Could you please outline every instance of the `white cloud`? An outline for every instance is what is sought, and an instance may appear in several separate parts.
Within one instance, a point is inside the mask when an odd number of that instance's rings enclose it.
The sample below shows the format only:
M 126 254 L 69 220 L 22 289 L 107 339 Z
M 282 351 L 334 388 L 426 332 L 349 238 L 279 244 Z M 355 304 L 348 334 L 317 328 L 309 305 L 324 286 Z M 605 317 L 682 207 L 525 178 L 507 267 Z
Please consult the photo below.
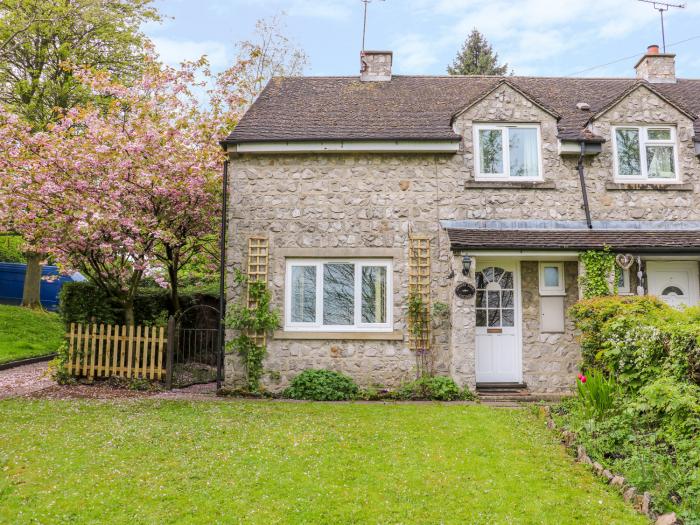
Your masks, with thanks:
M 476 27 L 482 32 L 499 53 L 499 58 L 521 73 L 537 70 L 538 65 L 546 65 L 548 61 L 565 56 L 573 49 L 580 47 L 594 48 L 612 44 L 643 28 L 649 28 L 651 23 L 657 23 L 659 13 L 636 1 L 604 0 L 589 0 L 585 2 L 578 0 L 494 0 L 490 1 L 474 0 L 408 0 L 411 7 L 425 19 L 424 25 L 434 30 L 433 21 L 444 21 L 447 14 L 452 21 L 448 27 L 440 31 L 443 37 L 436 39 L 428 35 L 411 35 L 408 47 L 415 63 L 431 63 L 426 55 L 442 53 L 449 49 L 457 50 L 471 30 Z M 419 40 L 423 42 L 424 48 L 418 50 L 416 44 Z
M 348 18 L 352 15 L 353 10 L 356 6 L 354 1 L 350 2 L 347 0 L 241 0 L 237 1 L 218 1 L 212 8 L 221 13 L 229 13 L 236 8 L 236 3 L 256 6 L 284 12 L 291 16 L 296 16 L 300 17 L 344 20 Z
M 418 74 L 425 72 L 427 68 L 435 63 L 438 58 L 437 54 L 433 51 L 433 46 L 422 35 L 416 34 L 406 34 L 394 40 L 392 46 L 394 50 L 394 59 L 396 62 L 396 70 L 405 74 L 411 73 Z
M 165 37 L 154 37 L 152 40 L 161 59 L 165 63 L 169 65 L 176 66 L 184 61 L 197 59 L 206 54 L 212 68 L 216 69 L 224 67 L 228 64 L 226 44 L 220 42 L 211 40 L 198 41 L 188 40 L 177 40 Z

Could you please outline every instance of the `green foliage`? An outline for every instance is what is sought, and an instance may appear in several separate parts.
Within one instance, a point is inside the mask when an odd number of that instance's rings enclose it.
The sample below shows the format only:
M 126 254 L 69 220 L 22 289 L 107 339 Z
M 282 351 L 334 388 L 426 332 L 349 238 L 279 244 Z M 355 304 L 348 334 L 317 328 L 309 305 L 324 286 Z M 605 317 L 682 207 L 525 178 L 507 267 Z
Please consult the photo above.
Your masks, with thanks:
M 44 0 L 6 0 L 0 3 L 0 97 L 37 129 L 46 129 L 61 111 L 73 107 L 89 98 L 88 90 L 75 79 L 71 68 L 76 66 L 103 69 L 125 79 L 132 78 L 138 73 L 144 54 L 145 37 L 139 28 L 142 23 L 161 19 L 154 8 L 150 7 L 151 0 L 112 0 L 108 2 L 97 0 L 48 1 Z
M 280 326 L 280 316 L 277 310 L 271 308 L 271 294 L 265 282 L 261 281 L 251 281 L 241 272 L 237 270 L 236 275 L 236 281 L 240 284 L 248 284 L 248 296 L 254 307 L 250 309 L 247 304 L 238 304 L 231 307 L 226 317 L 226 326 L 239 332 L 238 336 L 227 343 L 227 347 L 237 352 L 243 358 L 246 369 L 247 388 L 252 392 L 257 392 L 260 388 L 260 380 L 263 374 L 263 360 L 266 354 L 266 347 L 255 344 L 255 340 L 249 336 L 254 333 L 268 333 Z
M 93 322 L 111 324 L 120 324 L 124 322 L 124 309 L 118 302 L 111 298 L 99 287 L 89 282 L 70 282 L 64 284 L 61 290 L 59 298 L 59 313 L 66 326 L 72 322 L 79 323 L 86 323 Z M 157 287 L 141 287 L 134 298 L 134 309 L 135 323 L 147 326 L 155 325 L 160 326 L 166 324 L 168 316 L 171 312 L 170 297 L 169 290 Z M 205 293 L 193 288 L 181 290 L 179 296 L 182 309 L 198 304 L 205 304 L 218 303 L 218 289 L 216 294 Z
M 498 54 L 494 52 L 491 46 L 483 35 L 475 27 L 467 39 L 464 43 L 460 51 L 455 58 L 452 65 L 447 67 L 448 74 L 453 75 L 488 75 L 503 76 L 508 74 L 508 64 L 498 65 Z
M 463 392 L 451 378 L 443 376 L 425 376 L 413 381 L 405 384 L 400 387 L 393 393 L 391 397 L 401 400 L 432 400 L 443 401 L 472 400 L 476 397 L 466 388 Z
M 449 319 L 450 313 L 449 305 L 445 303 L 441 302 L 434 302 L 432 305 L 432 316 L 434 320 L 441 321 Z
M 560 413 L 564 424 L 574 430 L 593 458 L 612 470 L 621 473 L 638 489 L 652 492 L 657 512 L 675 511 L 688 523 L 700 523 L 700 439 L 700 376 L 698 368 L 700 340 L 700 308 L 689 308 L 679 311 L 652 297 L 601 297 L 580 302 L 570 310 L 581 333 L 583 368 L 590 371 L 585 386 L 580 383 L 577 397 L 561 405 Z
M 417 338 L 421 338 L 427 321 L 427 306 L 419 293 L 411 293 L 408 298 L 408 321 L 412 335 Z
M 585 268 L 585 273 L 579 277 L 579 283 L 583 291 L 583 295 L 585 299 L 601 296 L 607 296 L 617 292 L 617 280 L 614 281 L 612 292 L 610 285 L 610 276 L 614 273 L 617 277 L 617 271 L 615 261 L 615 255 L 611 253 L 608 247 L 603 250 L 591 250 L 581 253 L 580 258 Z
M 16 235 L 0 235 L 0 262 L 17 263 L 26 263 L 26 258 L 22 251 L 22 240 L 20 236 Z
M 293 379 L 290 385 L 283 393 L 283 397 L 301 400 L 328 401 L 342 401 L 355 399 L 359 393 L 359 389 L 356 383 L 349 377 L 341 373 L 329 370 L 315 370 L 312 369 L 304 371 Z
M 56 352 L 63 342 L 65 331 L 60 319 L 55 313 L 9 305 L 0 305 L 0 363 L 8 362 L 35 357 L 48 355 Z
M 588 374 L 582 374 L 577 383 L 577 391 L 582 404 L 596 415 L 601 416 L 613 407 L 614 400 L 618 390 L 617 385 L 612 377 L 606 378 L 603 373 L 597 371 L 593 371 Z

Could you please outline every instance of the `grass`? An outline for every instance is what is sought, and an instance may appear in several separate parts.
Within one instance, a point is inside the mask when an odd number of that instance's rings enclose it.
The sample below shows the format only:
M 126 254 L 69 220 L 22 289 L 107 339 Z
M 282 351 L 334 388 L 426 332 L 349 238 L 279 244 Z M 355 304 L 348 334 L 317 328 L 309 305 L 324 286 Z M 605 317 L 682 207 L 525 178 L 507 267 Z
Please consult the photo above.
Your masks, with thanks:
M 64 333 L 64 327 L 57 314 L 38 310 L 32 310 L 15 306 L 0 305 L 0 363 L 55 353 L 63 341 Z
M 137 524 L 165 523 L 462 524 L 641 524 L 647 522 L 566 453 L 542 422 L 526 411 L 461 405 L 326 404 L 245 401 L 197 402 L 152 400 L 130 401 L 14 400 L 0 401 L 0 523 L 88 523 Z

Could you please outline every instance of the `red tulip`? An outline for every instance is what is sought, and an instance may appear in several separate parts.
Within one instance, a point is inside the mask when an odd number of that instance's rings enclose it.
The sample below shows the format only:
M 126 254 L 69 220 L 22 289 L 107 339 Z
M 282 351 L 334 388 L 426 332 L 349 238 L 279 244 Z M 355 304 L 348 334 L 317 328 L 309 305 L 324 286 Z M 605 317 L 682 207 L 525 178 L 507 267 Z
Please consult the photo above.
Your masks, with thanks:
M 582 383 L 586 383 L 587 379 L 585 375 L 582 375 L 580 378 L 580 379 Z

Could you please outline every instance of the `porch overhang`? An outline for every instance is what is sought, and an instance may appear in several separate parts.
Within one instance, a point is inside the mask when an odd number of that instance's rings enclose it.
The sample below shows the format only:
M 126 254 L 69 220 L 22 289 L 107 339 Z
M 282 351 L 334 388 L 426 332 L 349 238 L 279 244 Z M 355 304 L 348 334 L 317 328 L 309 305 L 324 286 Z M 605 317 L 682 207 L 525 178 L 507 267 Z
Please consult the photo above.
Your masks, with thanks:
M 593 229 L 587 229 L 585 222 L 573 221 L 442 221 L 442 226 L 446 230 L 453 251 L 477 251 L 499 252 L 503 251 L 542 252 L 552 252 L 581 251 L 608 248 L 614 252 L 630 252 L 650 254 L 693 253 L 700 253 L 700 221 L 593 221 Z

